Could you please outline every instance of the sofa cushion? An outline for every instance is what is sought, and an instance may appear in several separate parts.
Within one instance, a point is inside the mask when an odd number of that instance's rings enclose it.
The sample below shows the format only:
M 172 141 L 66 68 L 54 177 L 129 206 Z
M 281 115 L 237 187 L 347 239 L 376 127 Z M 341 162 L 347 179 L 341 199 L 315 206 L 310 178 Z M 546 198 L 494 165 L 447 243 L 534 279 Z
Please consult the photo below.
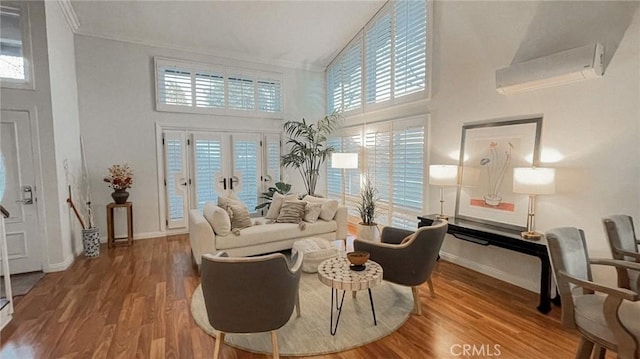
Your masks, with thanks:
M 221 235 L 225 236 L 231 233 L 231 222 L 230 218 L 228 214 L 225 210 L 218 206 L 217 206 L 210 202 L 206 202 L 203 208 L 203 216 L 208 222 L 211 226 L 213 230 L 216 235 Z
M 234 248 L 245 247 L 262 244 L 269 242 L 273 242 L 326 234 L 337 230 L 337 221 L 318 221 L 314 223 L 307 223 L 304 231 L 300 230 L 297 224 L 291 223 L 274 223 L 251 227 L 242 229 L 239 236 L 232 235 L 224 236 L 216 236 L 216 246 L 217 250 L 222 250 Z
M 275 222 L 282 223 L 299 223 L 302 219 L 304 215 L 306 203 L 305 201 L 285 201 Z
M 304 215 L 303 220 L 306 222 L 313 223 L 317 221 L 321 212 L 322 207 L 322 203 L 317 203 L 307 202 L 307 204 L 305 207 Z
M 272 198 L 272 201 L 266 216 L 264 217 L 267 219 L 277 219 L 281 210 L 282 205 L 286 201 L 290 201 L 298 199 L 296 194 L 291 194 L 283 195 L 277 192 L 275 192 Z
M 242 203 L 229 197 L 219 196 L 218 199 L 218 206 L 227 211 L 229 215 L 231 222 L 231 228 L 234 229 L 238 228 L 239 229 L 250 227 L 252 226 L 251 218 L 247 209 Z
M 321 212 L 319 218 L 324 220 L 329 221 L 333 220 L 337 210 L 338 206 L 338 201 L 329 199 L 314 197 L 315 196 L 306 195 L 303 200 L 308 202 L 315 203 L 321 203 L 322 207 Z

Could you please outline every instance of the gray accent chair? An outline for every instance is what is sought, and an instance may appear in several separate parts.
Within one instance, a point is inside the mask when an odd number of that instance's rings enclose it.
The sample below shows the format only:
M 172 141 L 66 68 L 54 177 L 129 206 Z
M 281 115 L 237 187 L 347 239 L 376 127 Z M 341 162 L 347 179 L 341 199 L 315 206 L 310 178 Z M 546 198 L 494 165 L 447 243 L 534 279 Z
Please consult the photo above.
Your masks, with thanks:
M 592 282 L 591 264 L 615 266 L 617 268 L 640 269 L 640 264 L 610 259 L 589 259 L 584 232 L 579 229 L 571 227 L 550 229 L 546 234 L 549 252 L 562 302 L 562 322 L 565 327 L 578 330 L 582 337 L 575 358 L 586 359 L 594 352 L 594 358 L 604 358 L 605 349 L 617 352 L 619 359 L 640 359 L 640 296 L 631 290 L 613 287 Z M 605 295 L 595 294 L 596 291 Z
M 290 265 L 283 254 L 278 253 L 254 257 L 228 257 L 224 251 L 216 255 L 204 254 L 202 258 L 201 273 L 202 289 L 209 322 L 219 333 L 215 343 L 214 358 L 218 358 L 226 333 L 250 333 L 271 332 L 273 351 L 273 358 L 279 358 L 277 339 L 277 330 L 288 322 L 295 306 L 299 317 L 300 311 L 298 291 L 303 257 L 302 253 L 293 256 Z
M 617 260 L 624 260 L 637 263 L 640 263 L 640 254 L 638 248 L 640 241 L 636 236 L 632 217 L 625 215 L 613 215 L 602 218 L 603 224 L 607 235 L 613 258 Z M 618 276 L 618 287 L 630 289 L 640 294 L 640 271 L 629 270 L 621 268 L 617 268 Z
M 421 315 L 421 309 L 419 295 L 419 286 L 427 281 L 432 296 L 434 296 L 434 290 L 430 277 L 435 265 L 448 228 L 448 222 L 443 220 L 437 220 L 430 226 L 421 227 L 415 232 L 386 226 L 381 233 L 380 243 L 355 239 L 354 244 L 355 251 L 365 251 L 370 253 L 370 259 L 380 264 L 383 269 L 383 279 L 398 284 L 412 287 L 414 302 L 413 314 Z

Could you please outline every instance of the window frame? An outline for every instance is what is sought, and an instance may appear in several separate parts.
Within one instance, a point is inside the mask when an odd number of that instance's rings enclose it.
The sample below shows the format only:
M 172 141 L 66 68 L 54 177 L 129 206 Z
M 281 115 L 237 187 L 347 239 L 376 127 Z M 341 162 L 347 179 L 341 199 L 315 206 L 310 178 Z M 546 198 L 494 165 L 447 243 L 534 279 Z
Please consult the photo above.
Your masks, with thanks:
M 0 77 L 0 87 L 12 89 L 35 90 L 35 82 L 32 45 L 31 30 L 30 11 L 29 2 L 2 1 L 2 5 L 8 7 L 16 8 L 20 9 L 22 44 L 22 49 L 25 73 L 25 79 L 23 80 Z
M 155 56 L 154 59 L 154 72 L 155 94 L 156 111 L 178 113 L 209 114 L 228 116 L 255 117 L 282 120 L 284 117 L 284 77 L 282 73 L 271 72 L 214 65 L 160 57 Z M 187 106 L 183 105 L 174 105 L 161 102 L 161 96 L 160 69 L 164 67 L 175 67 L 191 71 L 191 105 Z M 224 87 L 224 107 L 197 107 L 196 74 L 201 72 L 212 73 L 219 73 L 223 75 Z M 237 109 L 229 107 L 229 84 L 228 80 L 230 76 L 252 79 L 253 87 L 253 107 L 251 110 L 247 109 Z M 263 80 L 279 82 L 279 111 L 270 112 L 258 110 L 259 99 L 258 82 Z

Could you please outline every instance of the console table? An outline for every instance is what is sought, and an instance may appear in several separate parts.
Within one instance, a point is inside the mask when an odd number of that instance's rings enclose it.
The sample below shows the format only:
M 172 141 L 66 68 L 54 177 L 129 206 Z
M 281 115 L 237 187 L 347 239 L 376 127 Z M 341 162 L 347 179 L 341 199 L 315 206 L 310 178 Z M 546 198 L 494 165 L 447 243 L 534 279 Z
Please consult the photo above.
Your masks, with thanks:
M 476 222 L 449 217 L 448 233 L 459 239 L 486 246 L 491 245 L 503 248 L 525 254 L 538 257 L 541 261 L 541 265 L 539 305 L 537 308 L 540 312 L 547 314 L 551 309 L 551 301 L 555 304 L 559 305 L 559 295 L 552 300 L 550 296 L 551 282 L 551 269 L 550 262 L 545 241 L 534 241 L 521 238 L 519 231 L 511 230 L 494 226 L 486 225 Z M 418 217 L 419 222 L 418 227 L 431 225 L 436 219 L 438 215 L 432 214 Z

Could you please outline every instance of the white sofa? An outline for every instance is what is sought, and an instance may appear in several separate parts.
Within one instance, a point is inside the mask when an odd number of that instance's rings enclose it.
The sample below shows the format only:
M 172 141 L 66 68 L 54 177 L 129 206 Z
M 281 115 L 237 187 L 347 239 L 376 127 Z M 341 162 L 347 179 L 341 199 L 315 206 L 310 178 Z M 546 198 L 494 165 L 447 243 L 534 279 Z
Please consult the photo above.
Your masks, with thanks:
M 189 213 L 189 235 L 193 258 L 200 268 L 202 254 L 209 253 L 214 254 L 223 250 L 231 256 L 246 256 L 255 255 L 290 249 L 296 240 L 309 237 L 318 237 L 332 240 L 345 239 L 347 235 L 347 207 L 339 206 L 332 221 L 327 221 L 320 219 L 313 223 L 305 223 L 305 228 L 301 230 L 299 225 L 294 223 L 272 223 L 266 224 L 267 220 L 261 217 L 253 219 L 254 223 L 265 223 L 241 229 L 239 236 L 233 233 L 223 236 L 215 234 L 211 225 L 204 216 L 202 210 L 192 209 Z

